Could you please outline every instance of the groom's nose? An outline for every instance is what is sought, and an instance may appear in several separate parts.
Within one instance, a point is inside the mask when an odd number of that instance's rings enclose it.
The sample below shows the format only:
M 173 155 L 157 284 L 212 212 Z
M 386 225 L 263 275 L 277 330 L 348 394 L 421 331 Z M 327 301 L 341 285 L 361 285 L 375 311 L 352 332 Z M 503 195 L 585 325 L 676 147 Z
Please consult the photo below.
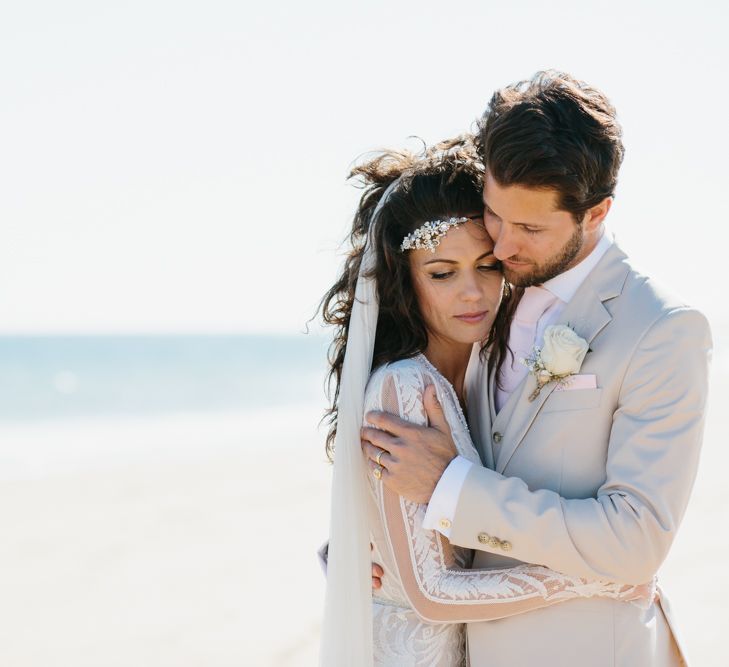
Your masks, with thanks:
M 493 238 L 495 244 L 493 252 L 495 257 L 499 260 L 503 260 L 508 259 L 517 254 L 519 249 L 513 232 L 507 224 L 502 223 L 499 227 L 496 234 Z

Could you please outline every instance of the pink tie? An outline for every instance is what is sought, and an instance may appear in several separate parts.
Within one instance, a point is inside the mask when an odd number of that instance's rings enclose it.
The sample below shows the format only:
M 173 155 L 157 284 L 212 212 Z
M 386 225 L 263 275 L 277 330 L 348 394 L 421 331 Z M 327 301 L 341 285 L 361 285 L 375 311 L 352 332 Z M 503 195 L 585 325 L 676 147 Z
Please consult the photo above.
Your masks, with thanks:
M 495 395 L 496 408 L 499 412 L 514 391 L 528 373 L 527 367 L 521 361 L 530 356 L 534 348 L 539 320 L 558 298 L 543 287 L 533 286 L 527 287 L 514 315 L 511 325 L 509 339 L 509 346 L 514 355 L 513 363 L 509 352 L 501 370 L 501 388 L 497 387 Z

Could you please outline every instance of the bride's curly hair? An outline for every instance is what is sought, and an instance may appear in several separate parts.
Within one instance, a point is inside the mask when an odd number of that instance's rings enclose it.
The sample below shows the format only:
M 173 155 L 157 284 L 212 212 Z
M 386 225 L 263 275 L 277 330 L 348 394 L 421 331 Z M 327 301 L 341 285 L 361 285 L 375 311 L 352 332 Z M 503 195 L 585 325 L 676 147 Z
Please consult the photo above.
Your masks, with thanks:
M 423 149 L 419 155 L 405 150 L 385 151 L 352 169 L 348 178 L 357 179 L 364 190 L 348 236 L 351 247 L 338 280 L 325 294 L 319 306 L 324 322 L 335 326 L 334 338 L 329 350 L 330 369 L 327 378 L 331 405 L 323 419 L 330 425 L 326 441 L 327 456 L 332 459 L 337 423 L 337 402 L 357 279 L 373 214 L 384 192 L 396 179 L 400 179 L 381 208 L 373 238 L 376 254 L 373 276 L 376 283 L 379 305 L 372 369 L 393 361 L 412 357 L 426 349 L 429 335 L 416 297 L 407 254 L 400 250 L 402 239 L 427 221 L 455 216 L 483 214 L 483 167 L 478 157 L 472 135 L 463 135 Z M 504 357 L 512 306 L 511 292 L 507 283 L 496 320 L 484 347 L 494 344 L 492 362 Z

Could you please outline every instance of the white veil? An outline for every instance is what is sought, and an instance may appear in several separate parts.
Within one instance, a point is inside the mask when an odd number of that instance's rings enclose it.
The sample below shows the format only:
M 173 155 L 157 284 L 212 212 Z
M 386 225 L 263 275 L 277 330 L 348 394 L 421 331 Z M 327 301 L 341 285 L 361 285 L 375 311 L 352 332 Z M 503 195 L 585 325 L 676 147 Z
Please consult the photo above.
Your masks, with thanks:
M 370 529 L 368 515 L 367 464 L 360 445 L 360 432 L 363 421 L 365 388 L 370 375 L 378 314 L 378 304 L 375 280 L 367 276 L 375 266 L 375 250 L 373 246 L 373 230 L 382 207 L 399 180 L 395 179 L 384 192 L 372 216 L 358 276 L 348 332 L 345 356 L 340 380 L 334 455 L 325 611 L 322 629 L 320 659 L 320 667 L 373 667 Z

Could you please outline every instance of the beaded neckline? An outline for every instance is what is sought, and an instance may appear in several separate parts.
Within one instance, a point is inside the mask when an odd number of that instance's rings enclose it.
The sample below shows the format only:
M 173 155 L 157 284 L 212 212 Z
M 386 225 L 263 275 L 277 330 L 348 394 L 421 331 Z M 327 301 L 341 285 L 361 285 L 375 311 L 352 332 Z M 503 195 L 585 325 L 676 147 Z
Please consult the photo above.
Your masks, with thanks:
M 450 392 L 456 406 L 458 416 L 470 439 L 471 436 L 467 421 L 466 419 L 456 392 L 453 386 L 448 379 L 444 377 L 442 373 L 431 363 L 423 353 L 419 353 L 416 358 L 419 358 L 425 365 L 446 387 Z

